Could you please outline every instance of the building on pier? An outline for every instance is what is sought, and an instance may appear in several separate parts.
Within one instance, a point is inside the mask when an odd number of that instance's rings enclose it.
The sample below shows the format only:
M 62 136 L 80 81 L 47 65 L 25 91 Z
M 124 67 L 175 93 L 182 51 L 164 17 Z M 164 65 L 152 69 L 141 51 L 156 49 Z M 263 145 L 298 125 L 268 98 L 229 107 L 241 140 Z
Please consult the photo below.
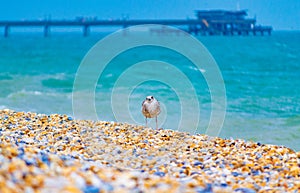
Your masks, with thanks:
M 260 32 L 262 36 L 265 32 L 270 35 L 273 27 L 267 26 L 256 26 L 256 18 L 246 18 L 247 14 L 248 15 L 246 10 L 233 11 L 221 10 L 197 10 L 195 13 L 200 25 L 190 25 L 188 31 L 191 33 L 206 35 L 249 35 L 249 33 L 253 33 L 253 36 Z

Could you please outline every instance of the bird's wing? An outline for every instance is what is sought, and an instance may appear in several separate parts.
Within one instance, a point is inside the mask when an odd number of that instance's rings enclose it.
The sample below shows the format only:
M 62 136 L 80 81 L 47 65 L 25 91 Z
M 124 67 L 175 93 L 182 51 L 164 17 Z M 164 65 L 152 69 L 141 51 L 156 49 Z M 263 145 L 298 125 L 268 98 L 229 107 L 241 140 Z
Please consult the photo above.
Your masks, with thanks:
M 146 108 L 146 104 L 145 106 L 146 101 L 145 99 L 142 103 L 142 112 L 143 114 L 148 112 L 148 110 Z
M 146 104 L 143 103 L 142 108 L 142 112 L 145 117 L 150 118 L 151 116 L 149 113 L 148 109 Z
M 145 105 L 142 106 L 142 111 L 143 113 L 147 113 L 147 110 Z

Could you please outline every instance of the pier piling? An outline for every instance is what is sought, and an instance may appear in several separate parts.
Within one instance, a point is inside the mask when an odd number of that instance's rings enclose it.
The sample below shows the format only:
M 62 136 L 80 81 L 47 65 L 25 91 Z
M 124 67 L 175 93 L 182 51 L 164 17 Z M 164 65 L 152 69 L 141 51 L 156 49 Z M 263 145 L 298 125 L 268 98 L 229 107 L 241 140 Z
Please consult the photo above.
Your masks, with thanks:
M 44 37 L 48 37 L 50 33 L 50 29 L 49 25 L 45 25 L 44 28 Z
M 83 36 L 86 37 L 89 35 L 90 29 L 89 25 L 84 25 L 83 30 Z
M 9 35 L 10 26 L 8 25 L 7 24 L 4 28 L 4 37 L 8 37 Z

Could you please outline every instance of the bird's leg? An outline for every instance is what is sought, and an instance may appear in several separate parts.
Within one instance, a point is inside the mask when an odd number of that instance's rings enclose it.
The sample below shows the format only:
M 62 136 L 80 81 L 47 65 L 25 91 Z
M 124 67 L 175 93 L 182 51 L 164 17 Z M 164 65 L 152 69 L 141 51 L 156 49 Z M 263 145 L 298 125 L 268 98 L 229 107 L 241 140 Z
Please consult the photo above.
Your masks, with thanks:
M 147 117 L 145 118 L 146 120 L 146 128 L 147 126 Z
M 156 129 L 158 129 L 158 127 L 157 116 L 156 117 Z

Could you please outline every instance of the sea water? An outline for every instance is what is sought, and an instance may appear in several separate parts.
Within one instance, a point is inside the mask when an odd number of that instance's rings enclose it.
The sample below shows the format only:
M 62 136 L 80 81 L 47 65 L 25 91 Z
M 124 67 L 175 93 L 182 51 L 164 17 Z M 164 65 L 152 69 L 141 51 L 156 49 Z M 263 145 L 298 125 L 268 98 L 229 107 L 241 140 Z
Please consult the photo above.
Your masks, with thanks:
M 284 145 L 300 152 L 300 32 L 293 31 L 279 32 L 275 31 L 271 36 L 202 36 L 196 37 L 209 51 L 219 67 L 223 78 L 226 91 L 226 117 L 219 136 L 226 138 L 240 138 L 264 143 Z M 94 44 L 109 34 L 105 33 L 95 33 L 83 38 L 80 33 L 69 33 L 53 33 L 49 38 L 44 38 L 41 34 L 27 33 L 12 33 L 9 38 L 0 37 L 0 109 L 8 108 L 18 111 L 30 111 L 49 114 L 54 113 L 73 115 L 72 101 L 73 85 L 76 73 L 84 57 Z M 116 91 L 118 100 L 127 103 L 127 107 L 133 120 L 126 121 L 135 124 L 144 124 L 144 118 L 140 111 L 142 102 L 147 95 L 154 95 L 161 103 L 163 113 L 159 117 L 160 126 L 167 129 L 176 129 L 181 122 L 182 112 L 181 100 L 189 100 L 191 91 L 186 88 L 179 80 L 175 87 L 160 81 L 147 80 L 134 87 L 125 82 L 122 87 L 115 88 L 116 83 L 122 74 L 133 64 L 146 60 L 154 60 L 172 63 L 189 78 L 196 93 L 199 103 L 200 115 L 198 128 L 190 131 L 194 133 L 204 133 L 209 121 L 212 108 L 210 91 L 203 76 L 207 69 L 198 69 L 189 61 L 163 48 L 145 46 L 127 51 L 114 58 L 106 67 L 95 86 L 95 109 L 99 120 L 120 121 L 112 108 L 112 101 L 111 92 Z M 150 67 L 138 70 L 129 79 L 145 78 L 150 72 L 167 78 L 168 74 L 161 73 Z M 188 124 L 193 121 L 193 110 L 187 112 L 185 128 L 193 127 Z M 184 95 L 180 98 L 176 89 L 183 91 Z M 152 120 L 149 125 L 154 127 L 156 123 Z M 85 98 L 83 93 L 82 98 L 83 106 Z M 128 89 L 130 89 L 130 94 L 128 97 Z

